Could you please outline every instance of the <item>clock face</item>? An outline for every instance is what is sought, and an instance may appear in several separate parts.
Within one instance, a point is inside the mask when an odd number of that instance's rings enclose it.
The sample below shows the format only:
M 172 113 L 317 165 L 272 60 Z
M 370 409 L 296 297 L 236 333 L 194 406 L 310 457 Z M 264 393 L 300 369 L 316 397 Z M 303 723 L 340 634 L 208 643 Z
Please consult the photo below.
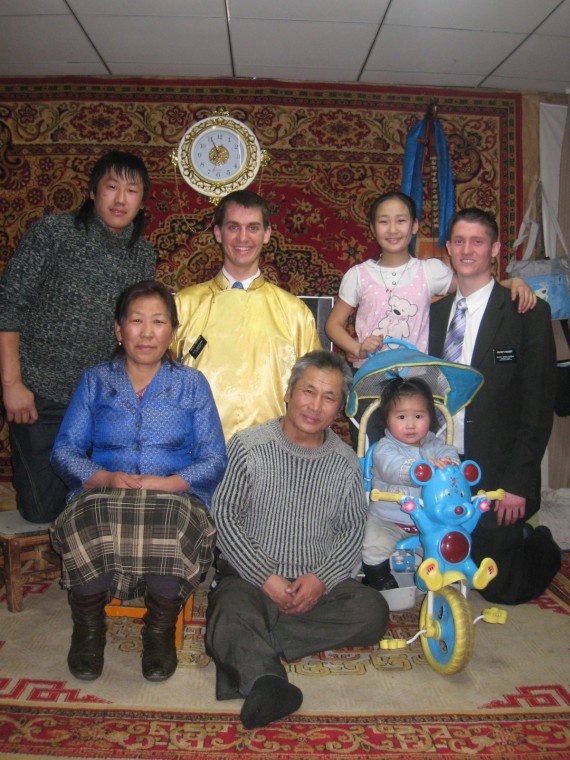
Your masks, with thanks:
M 231 191 L 242 189 L 251 183 L 259 170 L 261 155 L 258 141 L 252 131 L 244 124 L 228 116 L 212 116 L 198 122 L 186 132 L 179 145 L 178 154 L 178 164 L 183 177 L 188 184 L 199 192 L 214 197 L 222 197 Z
M 191 161 L 196 173 L 206 180 L 217 182 L 226 182 L 232 180 L 243 171 L 248 159 L 248 155 L 243 138 L 237 133 L 224 127 L 214 127 L 201 133 L 194 141 L 191 148 Z

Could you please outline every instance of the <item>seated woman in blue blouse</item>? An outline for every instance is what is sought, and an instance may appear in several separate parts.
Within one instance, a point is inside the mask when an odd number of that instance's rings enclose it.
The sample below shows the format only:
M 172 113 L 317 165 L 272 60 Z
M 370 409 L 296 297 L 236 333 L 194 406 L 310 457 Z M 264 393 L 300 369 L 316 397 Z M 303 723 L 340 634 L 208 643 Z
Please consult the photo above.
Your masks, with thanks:
M 74 629 L 67 663 L 73 676 L 86 681 L 100 677 L 103 667 L 105 639 L 105 605 L 110 595 L 124 600 L 146 593 L 147 613 L 144 617 L 142 675 L 150 681 L 164 681 L 176 670 L 175 625 L 181 605 L 196 588 L 211 563 L 216 531 L 208 513 L 214 489 L 220 481 L 227 463 L 224 435 L 208 382 L 200 372 L 171 361 L 168 348 L 178 324 L 175 301 L 166 287 L 152 280 L 131 285 L 120 296 L 115 311 L 115 332 L 118 344 L 113 360 L 85 370 L 68 408 L 53 448 L 51 464 L 70 489 L 67 506 L 52 526 L 52 540 L 63 561 L 63 586 L 68 589 Z

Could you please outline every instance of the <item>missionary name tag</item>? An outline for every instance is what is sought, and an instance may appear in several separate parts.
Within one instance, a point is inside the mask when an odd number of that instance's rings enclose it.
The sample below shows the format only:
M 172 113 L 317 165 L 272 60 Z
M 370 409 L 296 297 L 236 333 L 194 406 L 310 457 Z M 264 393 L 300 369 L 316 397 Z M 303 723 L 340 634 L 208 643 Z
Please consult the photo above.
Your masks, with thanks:
M 189 354 L 195 359 L 197 358 L 206 345 L 207 343 L 206 339 L 201 335 L 200 335 L 189 351 Z
M 494 349 L 494 360 L 496 364 L 505 363 L 517 363 L 516 351 L 513 349 Z

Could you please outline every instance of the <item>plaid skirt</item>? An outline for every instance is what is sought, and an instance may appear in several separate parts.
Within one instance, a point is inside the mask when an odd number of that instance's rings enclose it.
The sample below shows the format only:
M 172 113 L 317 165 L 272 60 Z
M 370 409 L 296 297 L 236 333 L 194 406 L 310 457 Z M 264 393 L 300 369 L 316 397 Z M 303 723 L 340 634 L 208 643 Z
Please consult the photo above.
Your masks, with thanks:
M 150 574 L 174 576 L 180 579 L 180 597 L 185 600 L 196 588 L 212 563 L 216 534 L 215 527 L 206 509 L 199 500 L 188 494 L 174 494 L 151 490 L 103 488 L 83 490 L 70 502 L 51 527 L 51 536 L 54 549 L 62 555 L 63 573 L 62 586 L 68 589 L 92 580 L 103 573 L 115 572 L 110 594 L 121 599 L 135 598 L 145 593 L 144 575 Z

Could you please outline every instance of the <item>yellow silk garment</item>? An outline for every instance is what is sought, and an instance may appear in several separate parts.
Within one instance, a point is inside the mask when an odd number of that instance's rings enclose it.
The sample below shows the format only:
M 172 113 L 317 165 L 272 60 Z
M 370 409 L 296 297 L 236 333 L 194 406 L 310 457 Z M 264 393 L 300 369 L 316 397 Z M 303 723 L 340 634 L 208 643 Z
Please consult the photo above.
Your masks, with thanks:
M 172 348 L 174 356 L 184 364 L 202 371 L 209 382 L 220 416 L 226 440 L 239 430 L 267 421 L 285 413 L 284 396 L 292 367 L 297 359 L 306 353 L 321 347 L 313 314 L 300 299 L 258 276 L 246 290 L 231 289 L 223 273 L 219 272 L 213 280 L 186 288 L 175 295 L 180 323 Z M 207 343 L 195 358 L 189 353 L 201 335 Z

